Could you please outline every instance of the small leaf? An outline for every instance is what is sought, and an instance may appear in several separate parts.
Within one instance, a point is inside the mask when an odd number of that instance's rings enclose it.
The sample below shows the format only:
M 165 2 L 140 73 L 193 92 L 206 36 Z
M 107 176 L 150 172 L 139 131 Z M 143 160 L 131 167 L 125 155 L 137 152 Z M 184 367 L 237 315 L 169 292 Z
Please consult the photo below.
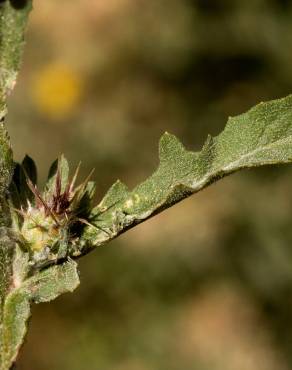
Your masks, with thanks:
M 31 301 L 36 303 L 47 302 L 52 301 L 60 295 L 67 292 L 71 292 L 75 290 L 78 286 L 80 282 L 78 273 L 77 268 L 77 263 L 71 260 L 60 265 L 53 266 L 48 268 L 36 275 L 31 278 L 24 283 L 22 288 L 27 292 Z
M 35 163 L 32 158 L 27 155 L 26 155 L 23 161 L 22 162 L 22 167 L 24 170 L 26 175 L 31 181 L 35 186 L 37 183 L 37 169 Z
M 13 176 L 9 191 L 10 191 L 10 197 L 12 201 L 15 208 L 19 209 L 22 207 L 26 209 L 28 200 L 32 202 L 34 198 L 34 195 L 29 187 L 27 182 L 28 178 L 35 186 L 37 181 L 37 172 L 36 167 L 34 161 L 30 157 L 26 156 L 23 161 L 21 165 L 15 164 Z
M 31 9 L 31 1 L 29 0 L 16 1 L 6 0 L 0 4 L 0 86 L 2 99 L 11 91 L 15 84 L 17 73 L 19 69 L 23 46 L 24 46 L 24 33 L 26 26 L 28 15 Z
M 37 274 L 24 282 L 16 289 L 9 293 L 6 299 L 3 312 L 3 321 L 1 330 L 0 345 L 0 370 L 9 370 L 16 358 L 22 343 L 27 331 L 27 322 L 30 316 L 30 302 L 38 303 L 51 301 L 60 295 L 66 292 L 72 292 L 79 284 L 79 279 L 77 269 L 77 264 L 73 261 L 69 261 L 60 265 L 51 267 Z
M 14 294 L 9 295 L 6 300 L 3 312 L 3 320 L 1 329 L 0 348 L 1 351 L 0 356 L 1 363 L 0 364 L 0 370 L 9 370 L 15 361 L 27 331 L 27 321 L 30 316 L 30 311 L 29 298 L 24 291 L 17 290 Z

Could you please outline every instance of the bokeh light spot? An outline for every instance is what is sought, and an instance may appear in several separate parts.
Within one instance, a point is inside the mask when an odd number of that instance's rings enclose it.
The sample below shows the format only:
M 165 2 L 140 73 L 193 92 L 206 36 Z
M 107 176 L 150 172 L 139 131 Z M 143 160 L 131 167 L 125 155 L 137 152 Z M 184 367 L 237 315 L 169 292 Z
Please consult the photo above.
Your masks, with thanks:
M 47 115 L 52 119 L 60 119 L 65 118 L 71 114 L 76 108 L 81 99 L 82 93 L 82 87 L 83 85 L 81 76 L 68 64 L 56 62 L 47 65 L 37 72 L 32 87 L 32 91 L 33 101 L 38 109 L 42 114 Z

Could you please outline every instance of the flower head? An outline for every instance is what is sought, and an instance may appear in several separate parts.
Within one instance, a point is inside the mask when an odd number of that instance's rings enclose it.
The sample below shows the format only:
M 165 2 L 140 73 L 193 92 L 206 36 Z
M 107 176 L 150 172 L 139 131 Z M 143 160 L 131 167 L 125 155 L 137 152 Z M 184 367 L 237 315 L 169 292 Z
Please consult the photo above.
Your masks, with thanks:
M 91 201 L 93 197 L 95 188 L 93 182 L 89 181 L 91 174 L 78 186 L 75 186 L 80 166 L 78 166 L 72 178 L 69 180 L 69 173 L 68 164 L 63 155 L 51 168 L 48 181 L 43 192 L 39 191 L 36 184 L 36 171 L 34 163 L 30 158 L 26 157 L 21 166 L 19 164 L 16 168 L 10 194 L 13 205 L 15 210 L 13 220 L 13 226 L 20 235 L 23 247 L 30 253 L 32 262 L 39 263 L 47 262 L 66 257 L 70 248 L 70 245 L 78 243 L 79 238 L 85 225 L 90 225 Z

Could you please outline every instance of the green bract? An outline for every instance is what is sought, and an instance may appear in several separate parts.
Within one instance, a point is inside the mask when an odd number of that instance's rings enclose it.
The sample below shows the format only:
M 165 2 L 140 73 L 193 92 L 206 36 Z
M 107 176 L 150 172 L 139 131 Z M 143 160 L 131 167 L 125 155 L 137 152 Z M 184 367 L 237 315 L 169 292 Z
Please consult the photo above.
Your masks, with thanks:
M 10 201 L 13 223 L 13 230 L 19 245 L 25 253 L 28 253 L 29 266 L 40 268 L 48 264 L 56 262 L 69 256 L 69 251 L 79 244 L 80 238 L 86 225 L 91 226 L 90 221 L 90 216 L 92 208 L 91 202 L 94 194 L 95 188 L 94 184 L 87 179 L 80 186 L 75 186 L 79 170 L 79 166 L 70 180 L 69 177 L 69 167 L 65 158 L 62 155 L 59 160 L 55 161 L 50 169 L 48 181 L 43 192 L 39 191 L 36 184 L 37 180 L 36 168 L 32 159 L 27 156 L 21 165 L 16 165 L 12 182 L 10 186 Z

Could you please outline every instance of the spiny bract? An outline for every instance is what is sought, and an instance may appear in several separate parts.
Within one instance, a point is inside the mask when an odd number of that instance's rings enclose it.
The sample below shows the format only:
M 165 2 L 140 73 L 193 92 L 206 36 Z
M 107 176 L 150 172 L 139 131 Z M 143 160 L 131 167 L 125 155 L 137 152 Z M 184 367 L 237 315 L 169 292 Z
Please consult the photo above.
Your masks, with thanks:
M 10 198 L 12 205 L 12 226 L 18 238 L 18 241 L 22 248 L 30 254 L 30 263 L 33 265 L 42 266 L 68 256 L 70 248 L 77 245 L 83 229 L 87 225 L 91 225 L 90 220 L 90 213 L 92 208 L 91 201 L 93 197 L 95 189 L 94 183 L 89 180 L 91 173 L 86 180 L 77 187 L 75 185 L 79 170 L 79 165 L 70 180 L 68 163 L 62 155 L 58 160 L 54 162 L 50 170 L 48 181 L 42 193 L 38 190 L 36 184 L 37 180 L 36 167 L 31 158 L 26 157 L 21 165 L 16 165 L 12 183 L 10 189 Z

